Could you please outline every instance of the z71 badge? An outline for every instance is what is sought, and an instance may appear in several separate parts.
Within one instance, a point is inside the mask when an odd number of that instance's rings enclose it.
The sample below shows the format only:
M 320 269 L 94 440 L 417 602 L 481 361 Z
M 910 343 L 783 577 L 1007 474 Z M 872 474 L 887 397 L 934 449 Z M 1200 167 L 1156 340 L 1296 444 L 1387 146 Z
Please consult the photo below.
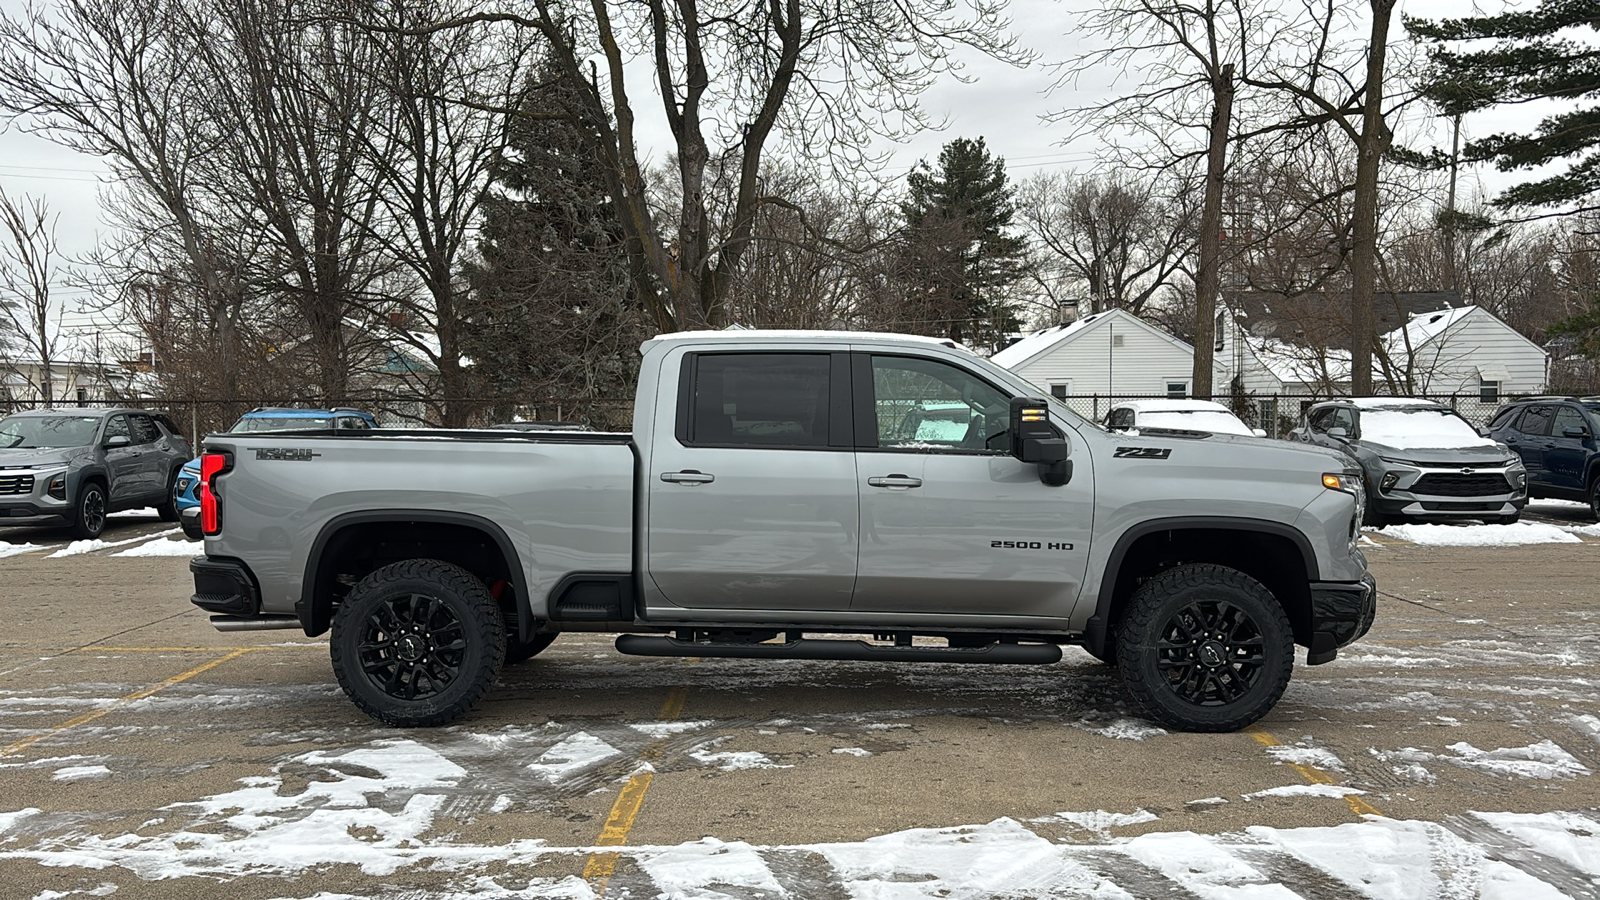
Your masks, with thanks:
M 1117 447 L 1114 453 L 1114 457 L 1119 458 L 1150 459 L 1159 459 L 1164 460 L 1169 458 L 1172 451 L 1168 448 L 1146 447 Z

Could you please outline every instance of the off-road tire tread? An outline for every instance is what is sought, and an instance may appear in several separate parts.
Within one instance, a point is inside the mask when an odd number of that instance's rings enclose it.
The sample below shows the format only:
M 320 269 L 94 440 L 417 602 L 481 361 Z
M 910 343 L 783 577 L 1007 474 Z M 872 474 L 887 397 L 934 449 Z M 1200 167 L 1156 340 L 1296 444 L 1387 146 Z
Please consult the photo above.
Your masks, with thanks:
M 1187 732 L 1231 732 L 1255 723 L 1275 706 L 1288 684 L 1294 661 L 1292 628 L 1278 600 L 1259 582 L 1238 570 L 1214 564 L 1186 564 L 1162 572 L 1142 584 L 1130 597 L 1119 625 L 1118 666 L 1128 690 L 1146 712 L 1168 727 Z M 1277 671 L 1262 671 L 1271 688 L 1266 693 L 1253 699 L 1246 697 L 1236 706 L 1213 708 L 1222 714 L 1199 715 L 1201 708 L 1191 707 L 1186 711 L 1164 686 L 1153 681 L 1159 674 L 1142 672 L 1140 654 L 1145 640 L 1161 623 L 1156 621 L 1167 598 L 1182 590 L 1220 586 L 1258 603 L 1263 609 L 1251 611 L 1266 638 L 1276 636 L 1280 644 Z
M 448 724 L 469 713 L 497 678 L 506 655 L 506 637 L 501 612 L 482 580 L 460 566 L 435 559 L 412 559 L 389 564 L 367 575 L 345 597 L 333 619 L 330 654 L 335 675 L 342 689 L 355 705 L 375 720 L 394 727 L 433 727 Z M 490 638 L 488 652 L 475 671 L 464 672 L 444 697 L 426 698 L 426 709 L 406 710 L 408 703 L 383 695 L 367 683 L 354 648 L 350 648 L 352 670 L 347 672 L 346 649 L 341 638 L 351 627 L 359 628 L 366 614 L 358 611 L 364 597 L 408 581 L 421 581 L 455 597 L 464 608 L 457 610 L 469 635 L 486 632 Z
M 525 642 L 516 637 L 508 635 L 505 654 L 505 665 L 512 665 L 524 662 L 538 655 L 550 646 L 559 635 L 559 631 L 551 633 L 536 633 L 529 640 Z

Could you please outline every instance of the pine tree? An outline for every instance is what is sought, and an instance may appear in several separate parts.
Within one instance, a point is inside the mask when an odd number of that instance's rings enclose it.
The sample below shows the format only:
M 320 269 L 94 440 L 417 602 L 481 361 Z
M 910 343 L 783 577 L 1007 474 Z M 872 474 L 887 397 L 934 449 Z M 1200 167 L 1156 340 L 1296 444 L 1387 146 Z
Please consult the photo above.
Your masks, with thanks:
M 915 330 L 946 335 L 957 341 L 992 344 L 1017 325 L 1003 292 L 1022 276 L 1025 240 L 1009 233 L 1015 213 L 1015 203 L 1002 158 L 992 157 L 981 139 L 958 138 L 942 147 L 936 171 L 922 160 L 907 177 L 909 197 L 901 206 L 906 229 L 907 277 L 921 302 L 917 305 L 919 321 L 907 324 Z
M 651 335 L 637 300 L 621 228 L 598 163 L 582 130 L 587 127 L 580 107 L 548 73 L 536 73 L 523 107 L 525 114 L 514 119 L 507 153 L 498 166 L 485 204 L 479 247 L 481 261 L 466 268 L 472 291 L 463 353 L 476 361 L 482 392 L 507 401 L 544 401 L 537 412 L 541 418 L 587 419 L 606 427 L 627 427 L 627 410 L 619 404 L 592 404 L 594 399 L 631 397 L 640 342 Z M 503 402 L 499 414 L 507 415 L 511 404 Z
M 1407 28 L 1419 38 L 1436 42 L 1430 53 L 1433 66 L 1424 91 L 1448 117 L 1541 99 L 1579 100 L 1578 108 L 1545 118 L 1532 134 L 1501 133 L 1468 142 L 1461 157 L 1469 161 L 1492 161 L 1503 171 L 1528 170 L 1564 160 L 1573 160 L 1565 171 L 1509 188 L 1494 201 L 1498 207 L 1542 207 L 1586 203 L 1600 188 L 1600 106 L 1585 102 L 1600 96 L 1600 56 L 1595 45 L 1573 38 L 1568 29 L 1600 30 L 1600 0 L 1542 0 L 1538 7 L 1526 11 L 1432 21 L 1406 18 Z M 1449 45 L 1482 40 L 1497 41 L 1491 48 L 1461 51 L 1451 50 Z

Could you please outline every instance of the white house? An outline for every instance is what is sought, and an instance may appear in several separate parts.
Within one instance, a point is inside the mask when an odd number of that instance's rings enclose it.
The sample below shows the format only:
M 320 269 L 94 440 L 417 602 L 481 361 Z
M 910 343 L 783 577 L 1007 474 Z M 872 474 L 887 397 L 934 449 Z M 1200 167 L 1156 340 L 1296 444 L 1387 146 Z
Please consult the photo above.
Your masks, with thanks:
M 991 359 L 1056 396 L 1145 396 L 1188 397 L 1192 389 L 1193 347 L 1122 309 L 1111 309 L 1066 324 L 1038 330 L 994 354 Z M 1212 382 L 1216 388 L 1225 384 L 1220 366 Z
M 1502 396 L 1532 394 L 1544 390 L 1548 380 L 1548 353 L 1484 308 L 1468 305 L 1411 314 L 1405 325 L 1379 336 L 1379 344 L 1392 368 L 1386 373 L 1375 358 L 1374 383 L 1383 384 L 1392 376 L 1400 393 L 1433 396 L 1472 395 L 1487 403 L 1497 403 Z M 1226 374 L 1224 384 L 1238 374 L 1246 393 L 1318 397 L 1349 393 L 1350 352 L 1346 349 L 1309 347 L 1251 333 L 1236 319 L 1219 321 L 1217 357 Z

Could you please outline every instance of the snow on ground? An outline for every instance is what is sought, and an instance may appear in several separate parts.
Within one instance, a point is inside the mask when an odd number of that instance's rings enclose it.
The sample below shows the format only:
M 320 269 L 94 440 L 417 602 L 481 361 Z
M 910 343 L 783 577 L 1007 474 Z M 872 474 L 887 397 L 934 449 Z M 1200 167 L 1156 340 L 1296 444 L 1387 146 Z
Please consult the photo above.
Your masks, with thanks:
M 147 507 L 145 508 L 125 510 L 108 514 L 107 518 L 157 518 L 159 515 L 158 509 Z
M 51 779 L 58 781 L 71 781 L 107 778 L 112 774 L 109 768 L 104 765 L 90 765 L 86 766 L 72 766 L 55 769 Z
M 1262 790 L 1242 795 L 1245 800 L 1252 800 L 1273 797 L 1299 797 L 1342 798 L 1346 796 L 1365 794 L 1364 790 L 1329 784 L 1294 784 Z
M 1339 757 L 1330 751 L 1321 748 L 1279 745 L 1266 747 L 1267 754 L 1280 762 L 1295 765 L 1304 765 L 1326 770 L 1345 771 L 1345 765 Z
M 1437 761 L 1501 776 L 1545 780 L 1564 779 L 1591 774 L 1591 770 L 1553 741 L 1545 740 L 1523 747 L 1482 750 L 1466 742 L 1457 742 L 1446 747 L 1454 754 L 1439 754 L 1411 747 L 1390 751 L 1371 750 L 1376 757 L 1394 766 L 1397 774 L 1417 776 L 1416 780 L 1431 782 L 1433 777 L 1422 764 Z
M 621 751 L 593 735 L 580 731 L 552 747 L 527 768 L 552 783 L 559 782 L 618 755 Z
M 172 528 L 152 535 L 148 534 L 118 541 L 109 541 L 102 539 L 89 539 L 73 541 L 65 547 L 50 555 L 49 559 L 63 558 L 150 541 L 153 538 L 160 538 L 179 533 L 180 529 Z
M 1294 884 L 1279 883 L 1271 873 L 1303 871 L 1308 866 L 1362 898 L 1481 897 L 1487 900 L 1534 900 L 1561 895 L 1554 886 L 1518 868 L 1490 859 L 1491 851 L 1435 823 L 1370 817 L 1337 827 L 1249 828 L 1243 833 L 1152 832 L 1129 838 L 1113 837 L 1113 829 L 1159 821 L 1150 811 L 1121 812 L 1061 812 L 1026 824 L 1006 817 L 984 824 L 906 830 L 852 842 L 764 846 L 709 837 L 676 845 L 607 847 L 632 861 L 647 885 L 629 886 L 628 895 L 697 898 L 737 896 L 809 900 L 821 886 L 837 885 L 839 895 L 860 898 L 981 898 L 1064 896 L 1125 899 L 1184 891 L 1206 900 L 1294 897 Z M 79 815 L 44 815 L 34 808 L 0 812 L 0 860 L 35 863 L 61 870 L 94 870 L 102 881 L 116 868 L 149 882 L 199 876 L 222 883 L 249 876 L 290 878 L 347 863 L 371 876 L 405 879 L 402 870 L 424 868 L 445 880 L 432 897 L 595 898 L 595 887 L 580 879 L 534 876 L 533 868 L 556 856 L 580 865 L 596 847 L 556 847 L 531 838 L 479 845 L 434 830 L 451 794 L 470 783 L 469 771 L 427 745 L 399 737 L 344 751 L 314 750 L 283 759 L 268 775 L 240 779 L 236 788 L 195 801 L 170 804 L 158 817 L 127 833 L 93 834 Z M 1543 855 L 1590 876 L 1600 876 L 1600 820 L 1579 811 L 1534 814 L 1483 812 L 1473 814 L 1520 851 L 1509 855 L 1496 846 L 1496 858 L 1525 860 Z M 1031 828 L 1076 825 L 1089 839 L 1054 841 Z M 502 794 L 474 815 L 498 815 L 514 805 Z M 566 758 L 577 759 L 603 743 L 588 735 Z M 1295 797 L 1281 788 L 1265 794 Z
M 765 755 L 756 751 L 732 751 L 712 752 L 712 748 L 718 747 L 729 738 L 722 737 L 695 746 L 688 751 L 689 756 L 705 764 L 714 765 L 725 771 L 733 771 L 745 769 L 768 769 L 791 768 L 794 766 L 774 763 Z
M 1141 720 L 1128 718 L 1119 718 L 1112 722 L 1104 725 L 1083 720 L 1072 723 L 1073 727 L 1113 739 L 1141 741 L 1148 738 L 1168 734 L 1166 730 Z
M 657 739 L 663 739 L 670 736 L 704 728 L 714 724 L 708 720 L 696 720 L 694 721 L 670 721 L 632 724 L 628 727 Z
M 204 542 L 197 541 L 166 539 L 159 538 L 127 550 L 111 554 L 116 557 L 189 557 L 204 554 Z
M 44 545 L 38 545 L 30 543 L 26 543 L 16 544 L 0 541 L 0 558 L 4 558 L 45 549 Z
M 1581 539 L 1564 527 L 1540 523 L 1517 523 L 1508 525 L 1397 524 L 1389 526 L 1381 531 L 1369 530 L 1372 534 L 1379 535 L 1379 540 L 1386 537 L 1420 545 L 1439 546 L 1510 546 L 1547 543 L 1580 543 Z

